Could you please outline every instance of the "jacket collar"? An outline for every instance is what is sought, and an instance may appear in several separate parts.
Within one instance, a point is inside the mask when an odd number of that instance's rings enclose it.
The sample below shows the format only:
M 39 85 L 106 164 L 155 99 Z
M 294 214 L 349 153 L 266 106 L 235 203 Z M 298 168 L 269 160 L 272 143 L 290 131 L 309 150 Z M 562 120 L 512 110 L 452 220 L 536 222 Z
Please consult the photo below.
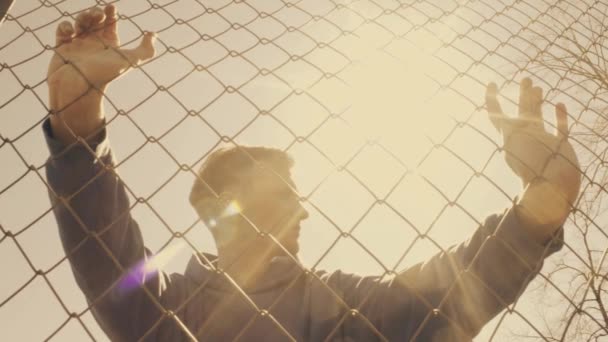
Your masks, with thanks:
M 191 258 L 188 264 L 185 272 L 185 276 L 196 283 L 219 291 L 230 292 L 236 290 L 236 286 L 233 280 L 226 273 L 217 271 L 217 256 L 206 253 L 194 253 Z M 270 291 L 286 285 L 297 277 L 305 274 L 306 268 L 298 261 L 294 261 L 292 258 L 285 256 L 273 258 L 256 284 L 250 288 L 244 290 L 248 293 L 252 293 Z

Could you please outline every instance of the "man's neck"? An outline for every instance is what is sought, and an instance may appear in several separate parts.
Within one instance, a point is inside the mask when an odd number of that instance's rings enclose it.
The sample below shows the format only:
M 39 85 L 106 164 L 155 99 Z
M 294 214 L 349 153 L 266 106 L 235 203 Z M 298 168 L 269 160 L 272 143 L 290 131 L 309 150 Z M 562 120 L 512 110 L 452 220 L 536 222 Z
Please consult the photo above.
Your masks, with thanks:
M 267 253 L 259 253 L 255 248 L 247 250 L 231 248 L 227 250 L 218 249 L 218 267 L 223 270 L 242 288 L 250 288 L 260 281 L 262 276 L 267 269 L 274 255 Z

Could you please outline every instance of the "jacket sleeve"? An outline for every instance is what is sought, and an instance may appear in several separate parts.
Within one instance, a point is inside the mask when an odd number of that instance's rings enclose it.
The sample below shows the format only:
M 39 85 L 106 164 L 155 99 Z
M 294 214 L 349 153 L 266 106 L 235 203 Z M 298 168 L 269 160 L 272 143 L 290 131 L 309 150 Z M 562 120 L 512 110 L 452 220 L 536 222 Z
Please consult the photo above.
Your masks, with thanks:
M 388 340 L 427 341 L 470 341 L 486 323 L 515 301 L 541 269 L 545 258 L 563 247 L 563 228 L 558 229 L 553 239 L 544 244 L 537 243 L 527 229 L 521 225 L 512 207 L 500 215 L 490 215 L 468 240 L 439 253 L 427 261 L 416 265 L 391 278 L 344 276 L 341 282 L 346 287 L 343 291 L 347 303 L 357 310 L 370 323 Z M 361 325 L 354 325 L 352 334 L 358 334 L 357 329 L 361 329 Z
M 57 222 L 62 243 L 77 283 L 85 295 L 94 316 L 106 334 L 114 341 L 135 341 L 144 336 L 147 341 L 155 339 L 153 329 L 167 325 L 163 304 L 171 305 L 175 298 L 166 298 L 165 290 L 168 284 L 173 288 L 181 288 L 181 277 L 170 277 L 157 269 L 147 270 L 142 266 L 153 254 L 144 247 L 142 235 L 137 223 L 130 215 L 130 205 L 124 185 L 114 170 L 115 161 L 104 129 L 85 145 L 79 142 L 66 147 L 53 137 L 49 119 L 42 126 L 50 153 L 46 166 L 47 180 L 49 184 L 49 194 Z

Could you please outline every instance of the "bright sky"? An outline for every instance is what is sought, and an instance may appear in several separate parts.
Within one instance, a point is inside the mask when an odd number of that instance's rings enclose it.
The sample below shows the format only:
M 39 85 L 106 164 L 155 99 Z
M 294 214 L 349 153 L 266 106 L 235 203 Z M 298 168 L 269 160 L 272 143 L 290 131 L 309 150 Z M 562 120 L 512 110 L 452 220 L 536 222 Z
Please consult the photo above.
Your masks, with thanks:
M 167 134 L 191 109 L 199 112 L 222 135 L 233 136 L 253 119 L 253 123 L 235 137 L 238 144 L 269 145 L 288 150 L 296 160 L 294 178 L 301 192 L 342 230 L 352 232 L 380 262 L 382 266 L 350 238 L 341 238 L 335 226 L 307 203 L 311 216 L 302 226 L 300 259 L 321 269 L 342 269 L 363 274 L 380 274 L 386 268 L 399 270 L 430 257 L 439 251 L 429 240 L 417 240 L 415 230 L 385 205 L 375 204 L 375 197 L 387 201 L 421 231 L 431 228 L 428 235 L 443 247 L 465 240 L 488 214 L 505 209 L 510 200 L 483 177 L 477 177 L 455 154 L 496 183 L 508 196 L 515 196 L 521 187 L 495 149 L 499 138 L 483 111 L 477 110 L 482 104 L 485 84 L 495 80 L 504 90 L 503 107 L 512 114 L 518 89 L 516 83 L 524 74 L 514 72 L 527 60 L 522 51 L 536 52 L 528 41 L 512 36 L 543 12 L 522 4 L 512 7 L 463 1 L 467 7 L 456 10 L 457 2 L 447 2 L 443 10 L 454 12 L 430 23 L 427 17 L 440 15 L 440 8 L 422 3 L 382 15 L 375 23 L 361 25 L 363 18 L 382 14 L 371 2 L 355 1 L 350 10 L 342 7 L 325 16 L 332 4 L 305 0 L 270 17 L 256 19 L 244 29 L 233 29 L 218 13 L 205 13 L 200 1 L 186 0 L 177 2 L 133 0 L 115 3 L 124 17 L 119 24 L 123 43 L 139 39 L 141 29 L 159 32 L 158 58 L 112 84 L 107 94 L 106 112 L 111 119 L 122 109 L 130 117 L 119 116 L 108 125 L 111 142 L 120 164 L 118 171 L 135 196 L 147 198 L 171 178 L 169 182 L 144 205 L 138 204 L 132 213 L 142 227 L 147 246 L 156 252 L 171 238 L 168 228 L 183 232 L 197 219 L 187 200 L 193 176 L 183 171 L 158 144 L 148 143 L 133 121 L 149 136 L 155 137 L 180 163 L 193 164 L 220 139 L 198 118 L 188 117 Z M 51 1 L 58 5 L 46 7 L 36 0 L 19 0 L 10 12 L 14 18 L 0 27 L 0 61 L 9 67 L 0 70 L 0 135 L 15 141 L 0 147 L 0 225 L 13 233 L 36 269 L 47 271 L 64 257 L 43 180 L 43 165 L 48 154 L 38 123 L 45 117 L 47 96 L 45 73 L 51 54 L 40 44 L 53 44 L 54 29 L 63 11 L 72 13 L 95 4 L 91 1 Z M 4 276 L 0 286 L 0 304 L 32 278 L 32 282 L 0 308 L 0 332 L 10 340 L 32 341 L 45 339 L 69 318 L 43 278 L 35 274 L 11 238 L 0 241 L 0 271 Z M 65 260 L 46 276 L 69 312 L 80 312 L 87 307 Z M 243 3 L 231 4 L 218 12 L 232 23 L 246 24 L 258 14 Z M 509 330 L 527 331 L 526 323 L 516 315 L 509 315 L 502 321 L 495 341 L 509 341 Z M 214 243 L 201 223 L 187 234 L 200 251 L 215 252 Z M 59 341 L 88 340 L 82 327 L 72 318 L 53 339 Z M 165 268 L 170 272 L 182 272 L 192 251 L 182 248 Z M 516 309 L 531 322 L 539 322 L 537 309 L 525 304 L 526 294 Z M 282 6 L 279 1 L 249 1 L 259 11 L 271 12 Z M 82 318 L 97 340 L 106 339 L 88 312 Z M 202 40 L 188 25 L 178 24 L 170 15 L 187 22 L 200 33 L 213 36 L 225 31 L 214 40 Z M 324 17 L 278 37 L 288 26 L 299 27 L 312 17 L 304 11 Z M 499 320 L 489 324 L 476 341 L 487 341 Z M 555 90 L 547 95 L 578 109 Z M 205 1 L 206 6 L 219 10 L 227 1 Z M 424 177 L 460 206 L 452 206 Z M 257 72 L 257 68 L 276 69 L 273 74 L 255 76 Z M 242 93 L 225 93 L 215 100 L 228 84 Z M 193 71 L 192 63 L 210 67 L 208 71 Z M 396 39 L 378 23 L 407 38 Z M 337 26 L 357 34 L 341 35 Z M 503 9 L 489 24 L 482 21 Z M 35 166 L 39 172 L 27 172 L 27 164 Z M 256 35 L 273 42 L 261 45 Z M 289 61 L 287 53 L 304 57 Z M 412 171 L 393 189 L 406 170 Z M 455 129 L 455 120 L 469 122 Z M 261 110 L 273 114 L 254 118 Z M 153 82 L 170 90 L 159 92 Z M 231 57 L 226 49 L 243 53 Z M 387 1 L 386 8 L 396 8 L 396 3 Z M 434 143 L 443 143 L 447 148 L 433 148 Z

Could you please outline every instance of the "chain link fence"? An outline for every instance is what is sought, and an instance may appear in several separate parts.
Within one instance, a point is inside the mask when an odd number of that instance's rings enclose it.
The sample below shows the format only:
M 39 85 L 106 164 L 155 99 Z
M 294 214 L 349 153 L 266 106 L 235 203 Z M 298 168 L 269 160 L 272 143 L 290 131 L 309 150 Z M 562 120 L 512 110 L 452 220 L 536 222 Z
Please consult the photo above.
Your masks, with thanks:
M 297 1 L 165 1 L 135 0 L 116 2 L 123 47 L 135 46 L 145 31 L 158 32 L 156 56 L 112 84 L 104 97 L 108 130 L 117 160 L 116 171 L 128 190 L 132 214 L 140 224 L 148 247 L 163 258 L 164 269 L 181 273 L 192 252 L 215 251 L 213 239 L 186 199 L 200 163 L 220 146 L 267 145 L 289 152 L 296 161 L 293 174 L 310 217 L 302 228 L 300 260 L 311 270 L 334 269 L 388 277 L 469 237 L 490 213 L 511 205 L 522 186 L 504 163 L 500 140 L 484 110 L 485 86 L 496 81 L 508 112 L 516 112 L 518 81 L 527 75 L 545 89 L 545 103 L 565 102 L 569 108 L 570 139 L 581 160 L 584 193 L 566 224 L 566 247 L 546 261 L 544 268 L 520 298 L 486 325 L 474 341 L 544 340 L 549 341 L 600 341 L 608 335 L 608 320 L 605 307 L 607 234 L 605 227 L 605 96 L 603 48 L 583 50 L 578 59 L 575 48 L 604 35 L 607 5 L 600 1 L 511 1 L 505 0 L 413 1 Z M 44 171 L 48 155 L 40 126 L 50 114 L 47 98 L 46 69 L 53 52 L 55 27 L 63 20 L 73 20 L 82 11 L 107 2 L 16 0 L 0 29 L 0 273 L 0 335 L 10 341 L 65 340 L 107 340 L 73 278 L 67 258 L 57 234 Z M 260 307 L 249 301 L 259 315 L 268 315 L 288 340 L 293 338 L 273 314 L 273 307 Z M 597 57 L 596 74 L 580 65 L 588 55 Z M 166 315 L 177 322 L 193 340 L 197 336 L 177 315 Z M 552 115 L 544 117 L 547 129 L 557 126 Z M 346 316 L 355 313 L 357 308 L 346 307 Z M 383 334 L 370 323 L 380 340 Z

